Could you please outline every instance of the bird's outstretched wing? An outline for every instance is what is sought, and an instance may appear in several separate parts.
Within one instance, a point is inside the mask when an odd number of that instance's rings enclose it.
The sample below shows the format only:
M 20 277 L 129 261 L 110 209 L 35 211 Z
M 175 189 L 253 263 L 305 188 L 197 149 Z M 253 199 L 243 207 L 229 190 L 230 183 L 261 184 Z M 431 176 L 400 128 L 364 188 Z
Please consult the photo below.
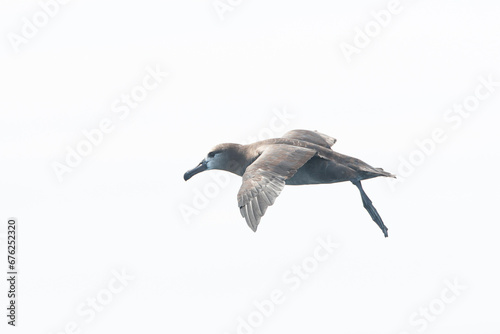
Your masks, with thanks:
M 282 138 L 293 139 L 301 140 L 328 148 L 329 148 L 335 144 L 336 139 L 324 134 L 320 133 L 316 131 L 304 130 L 291 130 L 283 135 Z
M 265 213 L 268 207 L 273 204 L 285 185 L 285 181 L 293 176 L 297 171 L 301 167 L 317 153 L 312 149 L 281 144 L 275 144 L 265 147 L 261 154 L 246 170 L 243 176 L 243 183 L 238 193 L 237 199 L 241 214 L 245 218 L 248 225 L 255 233 L 261 218 Z

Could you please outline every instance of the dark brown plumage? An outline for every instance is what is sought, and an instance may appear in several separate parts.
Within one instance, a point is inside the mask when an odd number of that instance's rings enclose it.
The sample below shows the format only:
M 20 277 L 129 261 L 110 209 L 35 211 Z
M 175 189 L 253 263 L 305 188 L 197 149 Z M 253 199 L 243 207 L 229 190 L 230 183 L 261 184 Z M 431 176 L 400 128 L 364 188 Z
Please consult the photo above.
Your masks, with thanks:
M 383 232 L 387 238 L 387 229 L 377 211 L 363 189 L 360 181 L 378 176 L 395 177 L 379 168 L 374 168 L 358 159 L 335 152 L 330 148 L 337 140 L 315 131 L 303 130 L 293 130 L 288 132 L 281 138 L 268 139 L 247 145 L 231 144 L 218 144 L 197 167 L 185 173 L 184 179 L 187 180 L 197 173 L 210 169 L 220 169 L 242 176 L 243 182 L 237 197 L 241 213 L 252 230 L 256 231 L 262 217 L 269 206 L 273 204 L 285 185 L 323 184 L 350 181 L 357 187 L 360 192 L 364 207 Z

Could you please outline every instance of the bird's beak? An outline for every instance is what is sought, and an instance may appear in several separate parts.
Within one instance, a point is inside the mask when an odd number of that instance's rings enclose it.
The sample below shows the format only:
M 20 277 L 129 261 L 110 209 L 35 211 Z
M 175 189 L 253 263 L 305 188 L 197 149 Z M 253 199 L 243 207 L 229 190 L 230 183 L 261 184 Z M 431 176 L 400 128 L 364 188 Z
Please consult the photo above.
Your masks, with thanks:
M 206 170 L 207 170 L 207 163 L 205 159 L 204 159 L 194 168 L 188 171 L 184 174 L 184 180 L 186 181 L 190 179 L 193 176 L 197 174 Z

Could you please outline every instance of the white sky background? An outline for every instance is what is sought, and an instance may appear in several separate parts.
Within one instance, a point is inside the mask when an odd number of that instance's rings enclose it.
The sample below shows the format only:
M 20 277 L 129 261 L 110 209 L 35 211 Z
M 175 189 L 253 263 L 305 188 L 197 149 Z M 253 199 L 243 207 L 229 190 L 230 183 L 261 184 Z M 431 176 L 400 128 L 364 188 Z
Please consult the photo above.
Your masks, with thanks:
M 246 319 L 256 310 L 253 302 L 268 299 L 274 288 L 285 292 L 284 299 L 253 333 L 272 333 L 499 333 L 500 298 L 498 188 L 500 85 L 456 129 L 443 118 L 447 110 L 473 95 L 481 77 L 500 81 L 500 8 L 496 1 L 403 1 L 401 12 L 348 63 L 340 48 L 341 42 L 352 43 L 357 29 L 374 20 L 370 13 L 387 8 L 388 1 L 327 2 L 323 1 L 243 1 L 221 20 L 210 1 L 146 1 L 110 2 L 74 0 L 62 6 L 52 19 L 15 52 L 7 36 L 21 31 L 24 16 L 29 19 L 41 9 L 37 1 L 3 0 L 0 5 L 1 50 L 0 61 L 0 187 L 1 235 L 5 236 L 6 219 L 13 216 L 19 219 L 19 323 L 15 331 L 7 325 L 3 306 L 1 333 L 60 333 L 73 321 L 82 333 L 237 333 L 238 317 Z M 333 149 L 398 174 L 401 157 L 407 158 L 418 149 L 415 141 L 429 138 L 436 127 L 442 128 L 447 138 L 395 187 L 381 177 L 362 183 L 390 231 L 386 240 L 363 207 L 357 189 L 349 183 L 285 188 L 254 234 L 240 215 L 235 198 L 242 180 L 235 176 L 187 224 L 179 208 L 193 205 L 194 194 L 212 184 L 214 172 L 201 173 L 185 183 L 183 173 L 197 164 L 215 144 L 226 142 L 244 143 L 270 128 L 276 107 L 294 115 L 275 136 L 295 128 L 318 130 L 339 139 Z M 59 183 L 51 164 L 64 161 L 68 146 L 73 148 L 85 138 L 81 131 L 94 129 L 104 117 L 112 119 L 116 128 Z M 112 103 L 141 83 L 149 66 L 170 74 L 124 121 L 111 111 Z M 301 264 L 328 236 L 340 245 L 295 291 L 282 278 L 294 264 Z M 90 320 L 77 312 L 78 305 L 101 294 L 113 277 L 113 270 L 129 272 L 135 278 Z M 465 287 L 425 329 L 409 322 L 413 314 L 438 303 L 447 281 L 456 280 Z M 6 280 L 1 280 L 0 304 L 6 305 Z M 5 238 L 0 242 L 4 269 Z

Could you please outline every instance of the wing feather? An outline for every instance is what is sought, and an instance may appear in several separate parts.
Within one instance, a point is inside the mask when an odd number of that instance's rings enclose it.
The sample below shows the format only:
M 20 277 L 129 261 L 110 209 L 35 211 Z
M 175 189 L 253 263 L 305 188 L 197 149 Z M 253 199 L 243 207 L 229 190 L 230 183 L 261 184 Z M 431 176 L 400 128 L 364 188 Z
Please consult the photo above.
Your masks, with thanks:
M 282 138 L 284 138 L 300 140 L 322 146 L 326 148 L 330 148 L 336 143 L 336 139 L 324 134 L 317 132 L 319 131 L 301 130 L 291 130 L 283 135 Z
M 249 227 L 254 231 L 256 231 L 262 217 L 269 206 L 273 205 L 275 201 L 285 186 L 285 181 L 293 176 L 296 172 L 302 166 L 318 152 L 308 148 L 279 144 L 270 145 L 263 150 L 261 154 L 246 170 L 243 176 L 243 182 L 238 194 L 238 204 L 240 208 L 240 212 L 245 219 Z

